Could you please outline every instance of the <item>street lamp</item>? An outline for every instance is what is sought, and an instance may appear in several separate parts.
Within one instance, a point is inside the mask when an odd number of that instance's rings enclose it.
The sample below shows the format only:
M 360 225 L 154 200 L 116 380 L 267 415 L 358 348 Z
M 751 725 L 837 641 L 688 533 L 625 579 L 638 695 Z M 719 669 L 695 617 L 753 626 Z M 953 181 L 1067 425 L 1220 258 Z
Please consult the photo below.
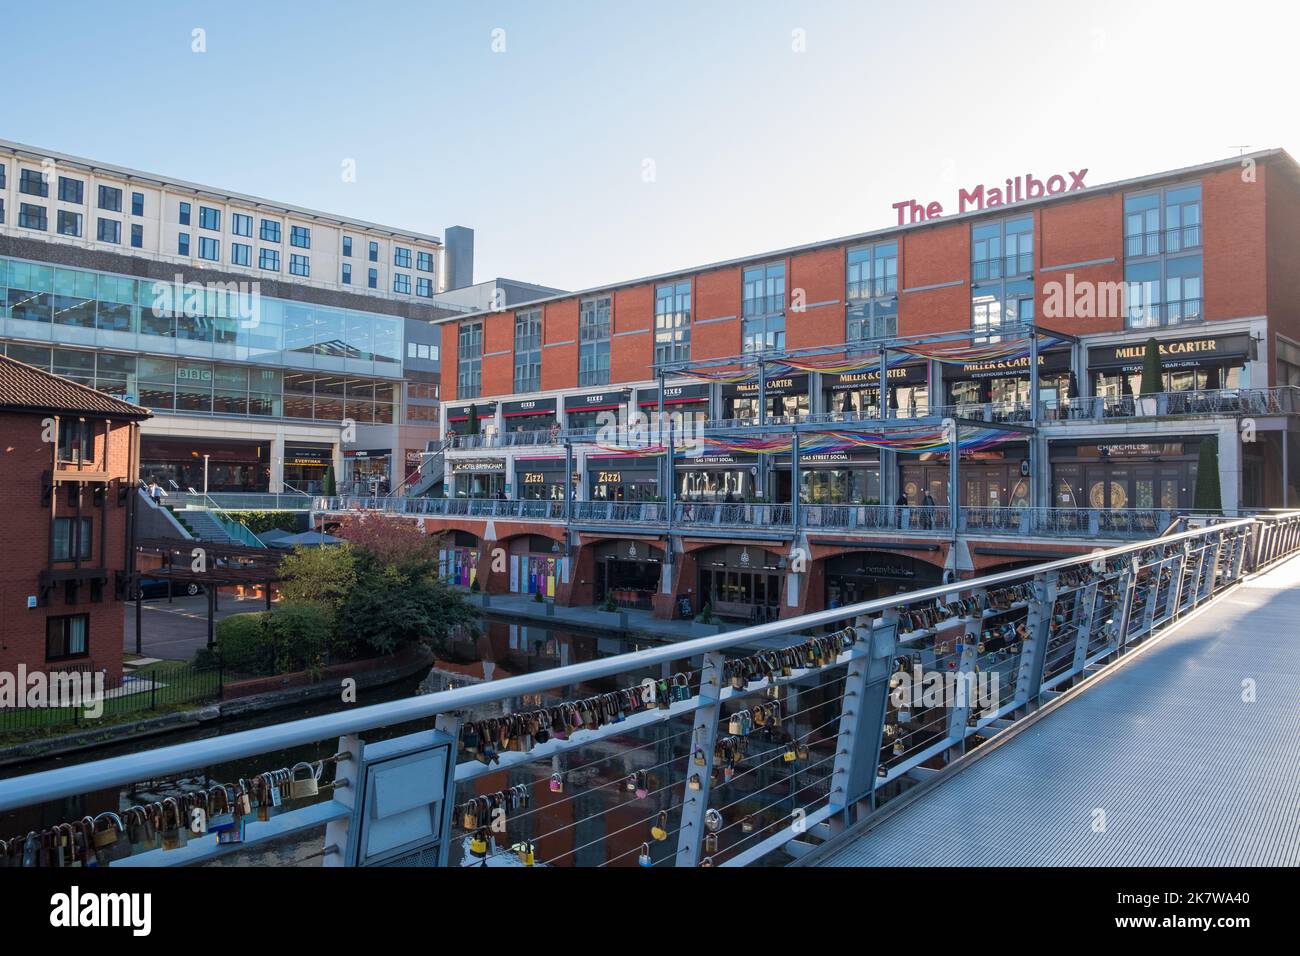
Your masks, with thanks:
M 203 492 L 205 497 L 207 497 L 209 488 L 209 464 L 210 454 L 203 454 L 204 469 Z

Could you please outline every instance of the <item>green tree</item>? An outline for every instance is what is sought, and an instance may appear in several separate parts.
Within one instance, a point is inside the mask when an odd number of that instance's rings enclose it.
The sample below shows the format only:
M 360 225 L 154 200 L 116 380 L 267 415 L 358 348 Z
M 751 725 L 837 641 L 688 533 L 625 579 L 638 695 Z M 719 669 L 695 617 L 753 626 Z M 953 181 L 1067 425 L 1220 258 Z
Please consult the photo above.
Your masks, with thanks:
M 458 594 L 437 580 L 436 563 L 412 561 L 401 564 L 383 563 L 367 551 L 359 555 L 357 583 L 339 611 L 335 624 L 339 632 L 381 654 L 391 653 L 409 644 L 423 642 L 441 647 L 455 628 L 474 625 L 478 612 Z
M 274 651 L 274 673 L 289 673 L 300 671 L 319 673 L 332 656 L 335 632 L 335 620 L 333 612 L 322 604 L 307 601 L 283 602 L 263 623 Z
M 475 404 L 471 404 L 467 411 L 466 434 L 471 435 L 476 435 L 479 431 L 479 426 L 477 412 L 477 408 Z
M 336 493 L 336 480 L 332 463 L 327 468 L 322 479 L 322 494 L 327 497 L 333 497 Z
M 282 559 L 280 568 L 282 576 L 281 593 L 285 602 L 308 601 L 318 603 L 336 612 L 349 597 L 358 580 L 357 552 L 350 544 L 324 547 L 297 547 Z
M 1140 388 L 1141 394 L 1156 394 L 1164 391 L 1163 368 L 1158 341 L 1153 337 L 1146 342 Z
M 1217 438 L 1210 437 L 1201 440 L 1194 497 L 1194 509 L 1217 512 L 1222 509 Z

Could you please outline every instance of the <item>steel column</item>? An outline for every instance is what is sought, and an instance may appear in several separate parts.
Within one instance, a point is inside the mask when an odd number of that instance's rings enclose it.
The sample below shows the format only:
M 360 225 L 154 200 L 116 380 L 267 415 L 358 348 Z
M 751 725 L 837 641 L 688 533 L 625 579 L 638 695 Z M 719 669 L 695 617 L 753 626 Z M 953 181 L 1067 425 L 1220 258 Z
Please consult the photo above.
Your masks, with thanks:
M 834 811 L 852 814 L 856 803 L 866 799 L 874 808 L 874 794 L 890 689 L 889 680 L 897 647 L 899 613 L 890 609 L 868 627 L 856 627 L 857 640 L 851 648 L 836 743 L 837 749 L 827 802 Z
M 701 683 L 690 745 L 691 751 L 687 758 L 686 780 L 682 783 L 684 793 L 679 825 L 677 854 L 675 860 L 677 866 L 696 867 L 700 864 L 705 832 L 705 814 L 709 805 L 714 755 L 720 719 L 720 703 L 725 656 L 718 651 L 704 655 L 701 671 Z M 698 780 L 699 790 L 691 789 L 690 782 L 694 778 Z M 697 755 L 702 755 L 703 763 L 697 762 Z

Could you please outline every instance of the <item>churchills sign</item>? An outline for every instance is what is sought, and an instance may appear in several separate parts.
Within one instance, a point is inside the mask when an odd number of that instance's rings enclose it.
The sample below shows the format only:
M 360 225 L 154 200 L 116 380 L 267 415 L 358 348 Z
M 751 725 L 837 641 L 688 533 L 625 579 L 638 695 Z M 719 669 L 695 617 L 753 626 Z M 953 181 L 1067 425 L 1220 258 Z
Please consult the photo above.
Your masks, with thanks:
M 1088 172 L 1087 167 L 1064 175 L 1056 174 L 1041 180 L 1029 173 L 1006 179 L 1002 185 L 981 184 L 969 189 L 963 188 L 958 191 L 958 213 L 982 210 L 1085 188 L 1084 178 Z M 899 226 L 935 219 L 944 215 L 944 206 L 936 201 L 923 205 L 913 198 L 892 204 L 898 215 L 897 222 Z

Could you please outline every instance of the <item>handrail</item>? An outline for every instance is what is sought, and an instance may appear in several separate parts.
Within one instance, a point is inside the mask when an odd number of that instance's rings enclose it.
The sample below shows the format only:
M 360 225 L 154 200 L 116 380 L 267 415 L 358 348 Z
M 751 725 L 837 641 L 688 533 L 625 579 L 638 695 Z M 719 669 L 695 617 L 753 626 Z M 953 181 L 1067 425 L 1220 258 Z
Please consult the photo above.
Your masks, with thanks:
M 433 717 L 439 714 L 564 686 L 571 686 L 618 674 L 715 652 L 744 647 L 770 639 L 912 605 L 938 600 L 957 592 L 993 588 L 1027 578 L 1081 566 L 1106 562 L 1150 549 L 1255 526 L 1268 519 L 1246 518 L 1184 532 L 1154 541 L 1132 543 L 1084 555 L 845 606 L 643 650 L 395 701 L 386 702 L 213 738 L 159 748 L 0 781 L 0 811 L 158 777 L 185 770 L 367 730 Z M 1300 511 L 1281 516 L 1292 521 L 1300 517 Z

